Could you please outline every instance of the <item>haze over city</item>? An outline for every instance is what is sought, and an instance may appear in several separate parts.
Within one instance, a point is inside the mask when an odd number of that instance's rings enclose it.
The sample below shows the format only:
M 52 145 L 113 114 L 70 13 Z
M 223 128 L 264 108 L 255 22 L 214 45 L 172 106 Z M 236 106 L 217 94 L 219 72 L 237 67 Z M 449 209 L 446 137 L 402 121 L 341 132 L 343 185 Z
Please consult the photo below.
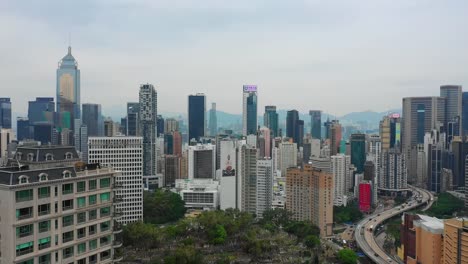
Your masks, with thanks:
M 11 97 L 15 105 L 14 112 L 26 113 L 28 101 L 37 96 L 55 96 L 57 62 L 65 54 L 70 43 L 81 70 L 81 102 L 101 103 L 105 114 L 121 108 L 128 101 L 137 101 L 139 85 L 146 82 L 154 84 L 158 92 L 158 108 L 164 112 L 187 112 L 187 94 L 206 93 L 208 102 L 216 102 L 219 110 L 237 114 L 241 112 L 242 84 L 257 84 L 259 91 L 259 109 L 268 104 L 277 105 L 279 109 L 297 109 L 304 113 L 313 108 L 337 115 L 355 111 L 373 110 L 381 112 L 401 107 L 401 97 L 424 95 L 438 95 L 440 84 L 467 84 L 466 67 L 468 59 L 465 49 L 468 43 L 464 29 L 468 21 L 466 14 L 468 4 L 464 1 L 242 1 L 233 2 L 205 1 L 86 1 L 73 2 L 53 1 L 1 1 L 0 6 L 0 30 L 0 59 L 2 92 Z

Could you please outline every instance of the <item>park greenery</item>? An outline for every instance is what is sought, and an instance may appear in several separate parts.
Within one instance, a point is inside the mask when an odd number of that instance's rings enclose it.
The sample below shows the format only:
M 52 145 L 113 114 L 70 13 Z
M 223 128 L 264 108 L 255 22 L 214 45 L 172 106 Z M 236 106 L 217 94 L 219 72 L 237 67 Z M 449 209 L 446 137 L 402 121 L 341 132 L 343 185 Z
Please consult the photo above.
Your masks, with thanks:
M 425 212 L 425 214 L 442 219 L 453 218 L 457 213 L 461 213 L 464 209 L 464 205 L 463 201 L 452 195 L 448 193 L 440 193 L 437 197 L 433 204 L 429 210 Z
M 269 210 L 264 213 L 264 217 L 259 221 L 251 214 L 232 209 L 202 212 L 199 216 L 191 218 L 184 218 L 169 224 L 158 225 L 153 223 L 140 222 L 129 224 L 124 228 L 125 261 L 139 261 L 143 263 L 254 263 L 262 262 L 277 263 L 327 263 L 321 254 L 323 250 L 321 245 L 319 228 L 310 222 L 306 221 L 296 221 L 291 219 L 291 214 L 284 210 L 280 209 Z M 159 216 L 159 220 L 165 218 Z
M 339 259 L 340 263 L 347 264 L 353 264 L 357 263 L 358 256 L 357 255 L 353 250 L 346 248 L 341 250 L 338 253 L 338 261 Z
M 185 204 L 178 194 L 165 190 L 159 189 L 154 192 L 144 192 L 143 201 L 143 208 L 144 222 L 152 224 L 162 224 L 176 221 L 184 217 L 186 211 Z
M 363 215 L 361 211 L 360 211 L 356 202 L 352 202 L 345 207 L 346 206 L 334 206 L 333 211 L 334 209 L 334 221 L 335 223 L 340 224 L 349 222 L 353 223 L 358 221 L 362 219 Z

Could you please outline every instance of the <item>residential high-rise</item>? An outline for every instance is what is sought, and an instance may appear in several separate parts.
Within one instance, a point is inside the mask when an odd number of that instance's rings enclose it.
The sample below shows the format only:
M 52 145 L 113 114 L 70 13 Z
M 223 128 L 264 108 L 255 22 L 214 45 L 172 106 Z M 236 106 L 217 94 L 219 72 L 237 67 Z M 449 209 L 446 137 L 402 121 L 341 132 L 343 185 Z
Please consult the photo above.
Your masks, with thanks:
M 143 138 L 143 176 L 155 176 L 157 171 L 157 167 L 156 142 L 156 138 L 157 130 L 156 132 L 157 106 L 157 92 L 152 84 L 144 84 L 140 86 L 139 99 L 139 110 L 140 110 L 138 118 L 139 122 L 139 127 L 141 134 Z
M 339 153 L 341 153 L 340 148 L 341 143 L 342 139 L 342 127 L 338 120 L 332 120 L 326 129 L 328 131 L 328 135 L 330 140 L 330 155 L 335 155 Z
M 278 114 L 276 111 L 276 106 L 265 106 L 264 121 L 264 126 L 268 127 L 270 129 L 271 133 L 271 137 L 274 138 L 278 136 L 279 135 L 278 118 Z
M 8 157 L 8 146 L 12 141 L 14 139 L 13 130 L 11 129 L 0 128 L 0 167 L 5 163 Z
M 216 137 L 218 129 L 217 120 L 216 103 L 212 103 L 212 106 L 210 110 L 209 118 L 210 118 L 209 122 L 209 126 L 210 136 L 214 137 L 215 135 Z
M 175 186 L 176 179 L 180 179 L 180 163 L 181 159 L 180 156 L 174 155 L 164 155 L 164 186 L 172 187 Z
M 104 121 L 104 136 L 108 137 L 112 137 L 117 135 L 117 130 L 115 128 L 115 124 L 112 119 L 108 118 Z
M 115 178 L 120 174 L 111 168 L 100 168 L 95 165 L 85 165 L 73 166 L 80 161 L 73 147 L 39 146 L 41 147 L 18 147 L 15 159 L 23 165 L 21 170 L 17 167 L 0 168 L 0 192 L 2 219 L 2 238 L 9 242 L 0 244 L 0 249 L 2 253 L 2 262 L 9 263 L 112 263 L 120 257 L 116 255 L 116 249 L 122 246 L 121 235 L 121 226 L 113 222 L 121 217 L 121 212 L 114 207 L 120 202 L 120 197 L 115 195 L 116 187 Z
M 29 101 L 28 104 L 28 118 L 31 126 L 32 126 L 37 122 L 44 122 L 48 121 L 52 123 L 54 122 L 53 115 L 55 111 L 55 105 L 54 98 L 50 97 L 38 97 L 33 101 Z
M 195 95 L 189 95 L 188 100 L 188 136 L 189 143 L 193 139 L 199 141 L 201 137 L 205 137 L 206 119 L 205 115 L 206 111 L 206 95 L 199 93 Z
M 139 127 L 140 123 L 139 117 L 140 111 L 140 104 L 135 102 L 128 102 L 127 105 L 127 114 L 126 123 L 127 121 L 126 130 L 127 128 L 126 135 L 129 136 L 140 136 L 140 131 Z
M 12 110 L 10 98 L 0 98 L 0 128 L 9 129 L 13 128 L 12 127 L 12 115 L 11 108 Z
M 166 134 L 171 133 L 175 131 L 179 131 L 179 123 L 176 119 L 172 118 L 166 118 L 164 122 L 165 122 L 164 127 L 164 134 Z
M 74 145 L 79 154 L 80 157 L 83 162 L 88 163 L 88 129 L 86 125 L 82 124 L 81 120 L 79 119 L 75 119 L 74 128 L 75 126 L 74 141 Z
M 117 222 L 124 224 L 143 220 L 143 189 L 142 184 L 143 166 L 143 158 L 142 137 L 127 137 L 121 136 L 119 137 L 90 137 L 88 140 L 88 159 L 90 164 L 97 163 L 110 167 L 122 173 L 115 177 L 115 184 L 120 187 L 115 193 L 123 199 L 115 208 L 124 214 Z
M 417 154 L 418 144 L 424 144 L 424 139 L 425 133 L 432 131 L 434 129 L 438 130 L 445 124 L 445 110 L 446 98 L 438 97 L 412 97 L 408 98 L 403 98 L 403 112 L 402 135 L 402 148 L 407 160 L 410 178 L 408 180 L 409 183 L 416 183 L 417 168 L 419 167 Z
M 30 127 L 29 123 L 29 119 L 26 117 L 17 117 L 17 140 L 20 141 L 27 139 L 32 139 L 32 127 Z
M 256 134 L 257 128 L 257 85 L 243 85 L 243 111 L 242 115 L 243 115 L 242 119 L 243 135 L 246 136 L 252 134 Z
M 333 216 L 333 192 L 334 186 L 332 174 L 324 172 L 315 168 L 308 164 L 306 164 L 303 169 L 297 168 L 292 168 L 288 169 L 286 177 L 286 204 L 285 209 L 294 214 L 291 217 L 296 220 L 311 221 L 320 228 L 320 233 L 321 237 L 332 236 Z
M 399 114 L 392 114 L 388 116 L 384 116 L 380 123 L 380 136 L 382 143 L 382 151 L 387 150 L 391 148 L 401 148 L 401 119 Z
M 311 110 L 310 109 L 309 114 L 311 117 L 311 134 L 312 138 L 321 140 L 321 119 L 322 111 L 318 110 Z
M 271 130 L 267 127 L 263 126 L 259 128 L 257 139 L 257 146 L 259 150 L 259 157 L 262 158 L 271 158 L 271 144 L 272 146 L 270 134 Z
M 240 210 L 255 214 L 257 210 L 257 184 L 258 180 L 257 169 L 257 149 L 255 146 L 243 145 L 239 149 L 239 157 L 238 162 L 239 174 L 241 182 L 241 205 Z
M 194 146 L 189 146 L 188 157 L 188 179 L 215 179 L 215 168 L 216 156 L 215 145 L 207 144 L 198 144 Z
M 408 188 L 407 184 L 408 172 L 407 168 L 405 155 L 400 150 L 396 149 L 392 149 L 383 152 L 382 155 L 381 165 L 382 171 L 378 180 L 379 189 L 392 192 L 405 190 Z
M 462 128 L 461 120 L 462 114 L 462 86 L 458 85 L 445 85 L 440 87 L 440 97 L 446 98 L 445 109 L 445 126 L 449 122 L 458 122 L 458 129 L 455 134 L 455 136 L 460 136 Z
M 364 134 L 352 134 L 350 139 L 351 149 L 351 162 L 356 168 L 356 173 L 363 173 L 364 171 L 364 164 L 366 160 L 366 135 Z
M 331 168 L 332 174 L 334 178 L 334 205 L 339 206 L 346 205 L 347 199 L 347 195 L 349 190 L 352 186 L 347 185 L 348 181 L 353 177 L 352 173 L 350 169 L 351 165 L 351 157 L 343 154 L 339 154 L 337 155 L 331 156 Z
M 240 158 L 241 160 L 243 155 L 245 161 L 245 151 L 238 147 L 239 142 L 237 140 L 229 138 L 222 138 L 218 134 L 219 152 L 219 159 L 220 165 L 219 169 L 220 173 L 220 209 L 224 210 L 228 208 L 241 209 L 242 203 L 241 201 L 242 197 L 242 184 L 241 179 L 244 178 L 241 174 L 240 169 L 242 172 Z M 244 150 L 247 149 L 245 145 Z
M 286 142 L 281 142 L 279 146 L 279 152 L 280 156 L 279 159 L 279 169 L 281 170 L 281 174 L 283 177 L 286 175 L 287 169 L 293 167 L 297 167 L 297 145 L 296 143 Z
M 270 159 L 261 159 L 257 161 L 256 172 L 256 214 L 257 218 L 262 218 L 265 211 L 271 209 L 272 205 L 273 197 L 273 161 Z
M 58 64 L 57 75 L 57 80 L 56 99 L 57 105 L 56 109 L 59 118 L 58 127 L 67 128 L 73 130 L 74 120 L 81 118 L 80 95 L 80 72 L 77 62 L 71 53 L 71 47 L 68 47 L 68 52 Z
M 443 221 L 444 228 L 443 237 L 443 248 L 441 251 L 443 254 L 442 263 L 446 264 L 453 263 L 468 263 L 468 255 L 466 254 L 468 251 L 468 218 L 454 218 Z
M 102 117 L 101 108 L 101 104 L 96 104 L 86 103 L 82 105 L 82 123 L 87 126 L 88 130 L 88 135 L 91 137 L 103 136 L 104 134 L 104 128 L 103 130 L 104 123 Z

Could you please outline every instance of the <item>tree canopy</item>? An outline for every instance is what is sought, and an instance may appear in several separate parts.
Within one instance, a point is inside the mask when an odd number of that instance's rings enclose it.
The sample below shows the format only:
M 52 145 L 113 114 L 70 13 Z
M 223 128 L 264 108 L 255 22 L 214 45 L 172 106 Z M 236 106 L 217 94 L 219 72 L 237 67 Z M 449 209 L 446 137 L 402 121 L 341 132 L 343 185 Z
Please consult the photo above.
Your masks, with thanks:
M 341 250 L 338 253 L 338 259 L 344 264 L 353 264 L 357 263 L 358 256 L 357 255 L 353 250 L 346 248 Z
M 154 192 L 145 192 L 144 195 L 143 208 L 144 222 L 154 224 L 163 224 L 176 221 L 183 217 L 186 211 L 185 203 L 178 194 L 168 191 L 159 189 Z

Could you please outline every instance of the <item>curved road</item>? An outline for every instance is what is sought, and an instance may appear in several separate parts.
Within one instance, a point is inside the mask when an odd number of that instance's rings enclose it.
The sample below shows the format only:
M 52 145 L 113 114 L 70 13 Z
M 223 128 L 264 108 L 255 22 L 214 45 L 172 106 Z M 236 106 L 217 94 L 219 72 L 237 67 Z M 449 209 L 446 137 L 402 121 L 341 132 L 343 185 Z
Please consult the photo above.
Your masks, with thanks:
M 411 186 L 409 186 L 413 191 L 413 193 L 419 193 L 421 196 L 421 202 L 417 202 L 417 200 L 410 200 L 404 207 L 402 205 L 380 213 L 371 215 L 365 218 L 358 223 L 355 233 L 355 238 L 358 245 L 367 256 L 376 263 L 402 263 L 400 259 L 395 260 L 392 256 L 387 254 L 381 247 L 379 247 L 375 240 L 374 233 L 375 229 L 386 220 L 391 218 L 406 211 L 411 210 L 427 203 L 427 206 L 422 210 L 424 211 L 430 208 L 434 199 L 432 194 L 428 191 Z M 371 226 L 373 230 L 370 231 Z

